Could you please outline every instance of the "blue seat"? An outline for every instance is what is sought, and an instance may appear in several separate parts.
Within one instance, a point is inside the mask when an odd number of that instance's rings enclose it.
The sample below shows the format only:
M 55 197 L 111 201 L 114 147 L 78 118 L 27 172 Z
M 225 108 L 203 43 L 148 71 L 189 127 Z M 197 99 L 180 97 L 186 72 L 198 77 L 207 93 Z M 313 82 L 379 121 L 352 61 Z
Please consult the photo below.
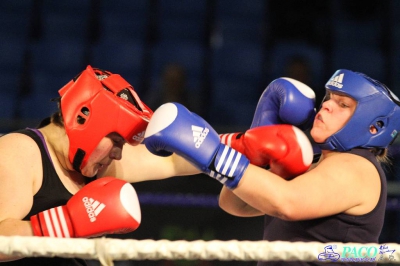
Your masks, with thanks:
M 206 119 L 214 128 L 218 128 L 222 130 L 221 133 L 228 132 L 238 132 L 247 130 L 250 126 L 253 118 L 255 109 L 257 102 L 252 101 L 250 102 L 244 100 L 240 101 L 225 100 L 218 105 L 215 105 L 208 109 L 208 113 Z
M 61 74 L 62 72 L 73 75 L 77 74 L 79 71 L 84 69 L 85 55 L 86 57 L 85 43 L 80 40 L 69 40 L 67 39 L 63 40 L 59 39 L 53 40 L 46 40 L 44 39 L 34 43 L 29 47 L 32 57 L 32 65 L 33 69 L 39 69 Z
M 60 39 L 52 40 L 43 39 L 30 45 L 31 61 L 32 91 L 39 93 L 52 93 L 58 90 L 63 85 L 83 70 L 86 68 L 85 60 L 86 52 L 84 44 L 80 41 L 72 40 L 62 40 Z
M 207 1 L 189 0 L 160 0 L 158 5 L 157 26 L 159 41 L 184 40 L 197 41 L 201 43 L 204 43 L 206 39 L 207 15 Z
M 99 14 L 101 17 L 109 13 L 121 15 L 130 15 L 133 20 L 134 20 L 138 17 L 145 15 L 145 16 L 149 15 L 150 7 L 151 3 L 147 0 L 115 0 L 111 1 L 100 1 L 98 4 L 100 5 Z M 80 0 L 75 0 L 78 1 Z
M 311 84 L 306 85 L 318 84 L 322 84 L 326 79 L 325 74 L 325 68 L 326 64 L 325 59 L 325 54 L 322 48 L 314 45 L 310 45 L 302 42 L 298 42 L 280 41 L 275 44 L 272 48 L 269 54 L 269 60 L 268 69 L 270 73 L 268 79 L 272 81 L 272 80 L 283 76 L 287 76 L 287 67 L 290 60 L 296 57 L 300 57 L 306 60 L 310 68 L 311 72 Z
M 39 69 L 46 70 L 52 72 L 66 72 L 75 73 L 81 70 L 84 65 L 85 53 L 85 43 L 78 40 L 42 40 L 38 42 L 31 44 L 29 48 L 31 52 L 32 56 L 32 67 L 35 69 Z
M 89 23 L 91 7 L 91 1 L 87 0 L 77 1 L 78 0 L 66 1 L 58 1 L 44 0 L 41 6 L 42 25 L 43 38 L 50 39 L 55 39 L 59 38 L 66 39 L 76 39 L 87 40 L 89 36 Z
M 4 10 L 0 12 L 0 35 L 2 39 L 2 42 L 7 42 L 10 40 L 17 40 L 22 43 L 26 43 L 28 41 L 30 28 L 30 14 L 21 15 L 21 16 L 11 13 L 7 13 L 6 14 Z
M 390 35 L 391 57 L 390 55 L 391 79 L 389 83 L 390 87 L 396 94 L 398 97 L 400 94 L 400 49 L 399 51 L 400 43 L 400 23 L 399 19 L 400 15 L 400 1 L 394 0 L 390 0 L 390 20 L 392 24 Z
M 262 46 L 243 42 L 236 42 L 227 44 L 217 49 L 213 50 L 211 70 L 211 75 L 212 79 L 223 77 L 235 80 L 243 80 L 251 84 L 255 84 L 259 85 L 263 80 L 263 68 L 265 56 L 265 52 Z
M 61 39 L 70 39 L 86 40 L 89 38 L 88 31 L 88 15 L 80 15 L 72 16 L 64 14 L 50 13 L 43 16 L 43 38 L 50 40 Z
M 6 13 L 16 14 L 20 15 L 29 14 L 31 13 L 34 2 L 34 0 L 22 0 L 18 1 L 0 1 L 0 10 Z
M 112 40 L 104 40 L 91 47 L 91 55 L 90 64 L 94 67 L 103 69 L 119 74 L 127 80 L 131 85 L 140 90 L 142 80 L 142 76 L 144 55 L 144 44 L 141 42 L 130 41 L 120 42 L 115 42 Z
M 114 1 L 101 1 L 99 11 L 99 24 L 100 40 L 129 41 L 135 41 L 144 42 L 147 36 L 150 19 L 150 1 L 144 0 L 137 0 L 133 1 L 125 0 L 116 0 Z
M 15 95 L 17 96 L 19 92 L 21 84 L 21 74 L 20 72 L 12 71 L 0 71 L 0 83 L 1 81 L 0 93 L 7 94 Z
M 168 17 L 178 17 L 187 18 L 200 19 L 204 18 L 205 14 L 207 11 L 207 5 L 206 1 L 190 0 L 159 0 L 158 7 L 160 13 L 158 14 Z
M 0 1 L 0 35 L 1 39 L 0 48 L 1 53 L 0 56 L 0 71 L 15 72 L 21 71 L 23 57 L 25 52 L 29 37 L 30 31 L 30 26 L 32 11 L 33 0 L 25 0 L 23 1 Z
M 8 38 L 4 39 L 0 43 L 0 70 L 8 72 L 15 72 L 19 73 L 22 69 L 24 61 L 24 56 L 27 50 L 26 42 L 21 42 L 20 38 Z
M 395 49 L 392 55 L 390 60 L 390 64 L 392 71 L 391 79 L 389 83 L 387 84 L 392 91 L 399 97 L 400 97 L 400 50 L 396 49 Z
M 6 92 L 0 91 L 0 106 L 2 107 L 0 111 L 0 134 L 8 132 L 13 130 L 14 129 L 14 120 L 17 108 L 17 95 L 13 93 Z
M 265 86 L 263 70 L 265 53 L 261 46 L 247 43 L 238 43 L 234 44 L 227 44 L 220 48 L 213 51 L 211 70 L 211 101 L 209 111 L 209 119 L 212 124 L 218 124 L 223 123 L 228 126 L 250 126 L 253 114 L 260 95 Z
M 214 24 L 213 25 L 213 41 L 219 45 L 219 43 L 226 43 L 240 41 L 244 41 L 256 43 L 262 45 L 264 44 L 268 30 L 267 25 L 267 6 L 266 2 L 262 0 L 250 1 L 245 1 L 235 0 L 231 1 L 227 0 L 217 0 L 216 3 Z
M 255 20 L 259 21 L 265 19 L 265 15 L 267 14 L 267 2 L 263 0 L 254 0 L 250 1 L 234 0 L 216 0 L 216 17 L 235 17 L 238 19 L 243 19 L 243 18 L 251 20 Z
M 206 48 L 197 42 L 185 41 L 178 42 L 168 41 L 164 41 L 156 44 L 151 51 L 151 80 L 154 87 L 154 83 L 159 81 L 162 71 L 167 64 L 176 63 L 182 65 L 185 69 L 187 74 L 189 87 L 195 90 L 200 90 L 203 85 L 204 64 L 205 62 Z
M 1 108 L 0 113 L 0 118 L 11 119 L 13 118 L 16 110 L 16 106 L 20 87 L 20 79 L 21 77 L 19 72 L 10 72 L 0 71 L 0 82 L 2 85 L 0 89 L 0 104 Z
M 258 87 L 242 80 L 229 79 L 225 78 L 219 78 L 213 80 L 212 87 L 212 92 L 211 103 L 208 109 L 208 121 L 213 125 L 233 126 L 250 127 L 259 96 L 261 95 L 261 91 L 256 93 L 259 89 Z M 253 94 L 247 92 L 253 90 Z
M 22 78 L 21 71 L 22 66 L 20 60 L 17 62 L 10 62 L 10 67 L 7 67 L 7 63 L 6 56 L 12 57 L 14 51 L 9 51 L 6 49 L 4 50 L 0 48 L 4 52 L 1 53 L 0 62 L 2 63 L 0 67 L 0 81 L 1 85 L 0 90 L 0 104 L 1 108 L 0 113 L 0 133 L 3 132 L 9 131 L 12 129 L 13 119 L 15 118 L 21 85 Z M 13 60 L 20 58 L 21 57 L 20 53 L 16 53 L 15 58 L 9 58 Z
M 123 15 L 111 13 L 107 13 L 100 17 L 100 40 L 112 40 L 116 42 L 133 41 L 140 41 L 142 42 L 146 40 L 148 29 L 148 18 L 141 14 L 141 18 L 134 18 L 129 14 Z
M 0 92 L 0 104 L 2 107 L 0 113 L 0 118 L 5 119 L 12 119 L 14 116 L 16 109 L 17 98 L 15 94 Z
M 266 42 L 267 30 L 264 21 L 250 20 L 243 19 L 241 20 L 234 17 L 228 17 L 226 18 L 222 18 L 217 20 L 214 26 L 213 36 L 212 40 L 214 45 L 217 46 L 232 42 L 244 41 L 248 42 L 262 45 Z
M 28 95 L 20 100 L 18 106 L 19 110 L 20 118 L 27 119 L 31 120 L 33 124 L 37 124 L 39 122 L 44 118 L 48 117 L 54 112 L 58 110 L 57 103 L 50 100 L 53 98 L 47 93 L 41 94 L 43 93 L 34 93 Z
M 400 17 L 400 2 L 396 0 L 389 0 L 389 8 L 390 12 L 389 14 L 390 18 L 390 22 L 393 23 L 394 27 L 394 28 L 398 28 L 398 27 L 400 24 L 400 22 L 398 18 Z
M 159 40 L 166 41 L 164 40 L 171 41 L 175 40 L 177 41 L 188 40 L 193 41 L 197 41 L 200 43 L 205 43 L 207 38 L 206 33 L 206 28 L 204 20 L 199 21 L 182 19 L 169 19 L 159 23 L 159 29 L 158 27 L 159 36 Z
M 72 72 L 66 73 L 61 72 L 57 74 L 44 70 L 32 70 L 31 79 L 31 89 L 32 93 L 45 94 L 47 93 L 49 98 L 54 98 L 59 97 L 58 90 L 60 89 L 71 80 L 79 73 L 84 69 L 82 68 L 76 70 L 73 75 Z
M 332 52 L 332 72 L 338 69 L 347 69 L 359 72 L 363 72 L 373 78 L 385 83 L 385 59 L 381 51 L 377 49 L 366 47 L 352 46 L 350 45 L 346 47 L 335 47 Z
M 56 13 L 73 15 L 74 13 L 78 15 L 83 15 L 89 13 L 92 7 L 92 2 L 89 0 L 77 0 L 61 1 L 43 0 L 42 9 L 44 13 Z
M 34 0 L 22 0 L 20 1 L 0 1 L 0 36 L 2 36 L 2 41 L 5 41 L 5 37 L 17 38 L 24 41 L 28 38 L 28 34 L 30 29 L 30 24 L 33 13 L 32 11 L 33 9 Z
M 343 19 L 337 21 L 333 20 L 331 40 L 332 38 L 332 45 L 336 47 L 343 46 L 353 45 L 354 46 L 367 46 L 376 49 L 380 49 L 381 44 L 383 37 L 384 39 L 383 33 L 384 35 L 383 27 L 381 22 L 376 20 L 366 21 L 356 21 Z

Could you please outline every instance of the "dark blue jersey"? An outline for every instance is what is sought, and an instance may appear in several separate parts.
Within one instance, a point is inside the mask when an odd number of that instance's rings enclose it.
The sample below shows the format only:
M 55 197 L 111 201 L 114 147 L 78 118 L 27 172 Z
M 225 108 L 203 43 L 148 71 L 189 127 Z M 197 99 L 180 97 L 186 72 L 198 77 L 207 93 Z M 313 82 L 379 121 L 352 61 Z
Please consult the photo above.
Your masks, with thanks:
M 342 213 L 326 217 L 316 219 L 300 221 L 286 221 L 275 217 L 265 216 L 264 234 L 263 239 L 270 241 L 288 241 L 292 242 L 299 241 L 306 242 L 315 241 L 324 243 L 329 242 L 377 243 L 383 226 L 385 214 L 387 193 L 387 184 L 385 174 L 380 164 L 372 153 L 366 149 L 354 149 L 348 152 L 365 158 L 371 162 L 378 170 L 381 181 L 381 191 L 379 200 L 375 208 L 370 212 L 366 214 L 358 216 L 350 215 Z M 259 262 L 257 266 L 272 265 L 327 265 L 326 263 L 308 262 L 283 262 Z M 340 265 L 363 265 L 363 263 L 343 264 Z M 331 201 L 336 199 L 326 199 Z M 354 190 L 359 189 L 355 186 Z M 365 264 L 369 266 L 374 264 Z

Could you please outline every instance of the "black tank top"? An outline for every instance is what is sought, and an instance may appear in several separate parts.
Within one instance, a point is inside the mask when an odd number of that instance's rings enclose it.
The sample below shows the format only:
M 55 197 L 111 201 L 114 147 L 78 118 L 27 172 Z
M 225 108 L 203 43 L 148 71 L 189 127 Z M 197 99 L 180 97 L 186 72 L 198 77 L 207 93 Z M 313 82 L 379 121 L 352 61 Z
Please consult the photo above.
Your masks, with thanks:
M 263 240 L 274 241 L 288 241 L 292 242 L 299 241 L 306 242 L 315 241 L 324 243 L 331 242 L 377 243 L 382 229 L 385 215 L 387 192 L 387 184 L 385 174 L 380 164 L 369 150 L 365 149 L 354 149 L 348 152 L 365 158 L 371 162 L 378 170 L 381 182 L 381 191 L 379 200 L 375 208 L 370 212 L 364 215 L 357 216 L 349 215 L 342 213 L 322 218 L 302 221 L 285 221 L 275 217 L 265 216 L 264 233 Z M 326 263 L 310 262 L 259 262 L 257 266 L 284 265 L 327 265 Z M 353 263 L 340 263 L 340 265 L 375 265 L 377 264 Z
M 43 170 L 43 179 L 42 184 L 38 192 L 34 196 L 33 205 L 29 213 L 23 220 L 29 221 L 31 216 L 45 210 L 62 205 L 65 205 L 72 196 L 72 194 L 65 188 L 55 170 L 45 142 L 41 132 L 35 129 L 23 129 L 12 133 L 19 133 L 24 134 L 32 138 L 37 144 L 40 150 Z M 29 257 L 9 262 L 0 263 L 1 266 L 6 265 L 19 265 L 23 266 L 30 265 L 41 265 L 48 266 L 46 265 L 69 266 L 82 266 L 87 265 L 85 261 L 80 259 L 59 258 L 59 257 L 52 258 L 42 257 Z

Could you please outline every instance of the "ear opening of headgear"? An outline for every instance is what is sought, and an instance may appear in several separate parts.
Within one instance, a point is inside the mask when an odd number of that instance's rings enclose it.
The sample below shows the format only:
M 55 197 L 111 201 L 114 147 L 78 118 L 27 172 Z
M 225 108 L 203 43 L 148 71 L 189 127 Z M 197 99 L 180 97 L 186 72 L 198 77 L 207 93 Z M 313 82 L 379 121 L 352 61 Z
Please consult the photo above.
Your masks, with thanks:
M 400 102 L 398 97 L 382 83 L 369 77 L 362 73 L 342 69 L 336 71 L 326 84 L 326 89 L 334 93 L 341 93 L 349 96 L 357 101 L 357 105 L 353 115 L 345 125 L 337 132 L 332 135 L 323 143 L 318 144 L 321 149 L 330 150 L 346 151 L 355 148 L 376 148 L 385 149 L 394 141 L 400 130 Z M 371 133 L 371 127 L 373 127 L 377 130 Z
M 101 140 L 109 134 L 114 132 L 120 135 L 131 145 L 137 145 L 143 140 L 144 132 L 153 113 L 151 109 L 142 102 L 132 86 L 124 79 L 120 75 L 89 66 L 58 91 L 61 97 L 61 110 L 67 135 L 70 143 L 69 152 L 69 159 L 77 172 L 86 165 L 88 159 Z

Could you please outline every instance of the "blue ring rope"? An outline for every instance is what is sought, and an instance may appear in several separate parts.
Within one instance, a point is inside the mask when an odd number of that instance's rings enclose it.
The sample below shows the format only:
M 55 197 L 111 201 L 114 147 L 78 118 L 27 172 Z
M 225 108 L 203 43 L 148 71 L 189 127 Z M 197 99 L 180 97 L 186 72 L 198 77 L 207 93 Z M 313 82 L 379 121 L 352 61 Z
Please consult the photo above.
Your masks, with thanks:
M 218 199 L 219 195 L 201 194 L 183 194 L 177 193 L 179 194 L 159 193 L 138 193 L 138 197 L 141 204 L 148 205 L 166 206 L 179 207 L 192 207 L 215 208 L 219 208 Z
M 168 206 L 173 207 L 189 207 L 212 208 L 219 208 L 218 199 L 220 195 L 206 194 L 183 194 L 163 193 L 159 193 L 141 192 L 143 193 L 138 193 L 138 197 L 141 204 L 146 205 Z M 391 211 L 400 211 L 400 198 L 388 198 L 387 203 L 386 210 Z

